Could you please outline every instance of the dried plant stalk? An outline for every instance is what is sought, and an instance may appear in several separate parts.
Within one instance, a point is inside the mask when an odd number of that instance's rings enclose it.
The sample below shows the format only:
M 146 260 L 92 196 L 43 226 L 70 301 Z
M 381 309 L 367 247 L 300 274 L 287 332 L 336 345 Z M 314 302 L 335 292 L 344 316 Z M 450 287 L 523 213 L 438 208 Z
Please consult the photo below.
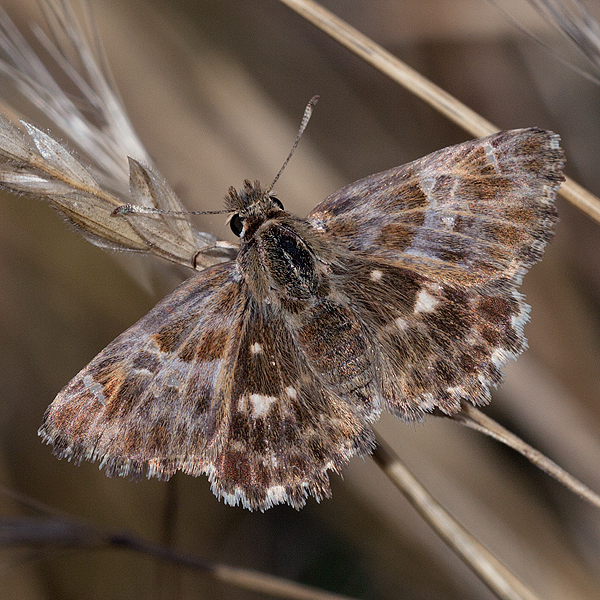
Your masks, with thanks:
M 557 480 L 570 490 L 596 507 L 600 509 L 600 496 L 594 492 L 542 453 L 486 415 L 474 406 L 463 404 L 462 411 L 449 418 L 501 442 L 515 450 L 528 459 L 531 463 Z
M 116 93 L 112 90 L 97 53 L 93 50 L 69 4 L 48 0 L 41 5 L 52 18 L 53 32 L 59 41 L 57 46 L 38 28 L 36 34 L 63 72 L 72 80 L 80 94 L 80 101 L 88 110 L 82 111 L 72 98 L 63 91 L 4 11 L 0 9 L 0 71 L 10 78 L 25 98 L 42 110 L 82 153 L 85 158 L 81 159 L 71 150 L 31 124 L 21 120 L 19 127 L 4 114 L 0 117 L 0 185 L 18 193 L 24 193 L 48 200 L 92 244 L 109 249 L 149 253 L 185 266 L 198 269 L 230 259 L 236 254 L 233 244 L 218 241 L 215 236 L 194 229 L 187 215 L 172 216 L 169 212 L 184 212 L 184 206 L 151 161 L 133 129 Z M 112 213 L 116 207 L 129 203 L 160 210 L 156 213 L 142 217 Z M 81 65 L 78 69 L 68 57 L 72 53 Z
M 449 119 L 477 138 L 497 132 L 499 128 L 487 120 L 384 49 L 369 38 L 317 3 L 311 0 L 280 0 L 307 20 L 381 72 L 413 93 Z M 571 179 L 567 177 L 558 193 L 597 222 L 600 223 L 600 199 Z
M 40 547 L 44 546 L 79 549 L 124 548 L 175 565 L 184 567 L 207 574 L 219 581 L 243 589 L 250 590 L 280 598 L 296 600 L 353 600 L 350 597 L 321 590 L 280 577 L 277 577 L 254 570 L 235 567 L 200 557 L 147 541 L 143 538 L 124 532 L 109 531 L 50 507 L 44 503 L 14 491 L 0 484 L 0 493 L 25 508 L 45 517 L 0 517 L 0 549 L 24 545 Z
M 465 563 L 489 588 L 499 598 L 506 600 L 538 600 L 537 596 L 514 575 L 474 537 L 463 527 L 437 502 L 414 476 L 389 445 L 378 435 L 378 445 L 372 456 L 374 460 L 392 482 L 404 495 L 436 533 L 444 540 Z

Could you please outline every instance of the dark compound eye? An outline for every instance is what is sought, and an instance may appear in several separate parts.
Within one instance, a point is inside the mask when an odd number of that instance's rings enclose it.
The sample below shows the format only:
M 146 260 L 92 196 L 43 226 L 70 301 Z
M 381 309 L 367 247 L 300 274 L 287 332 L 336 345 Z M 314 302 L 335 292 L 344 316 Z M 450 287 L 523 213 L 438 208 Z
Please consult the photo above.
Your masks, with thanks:
M 278 198 L 274 196 L 270 196 L 270 200 L 271 200 L 273 204 L 282 210 L 284 210 L 284 207 L 282 203 Z
M 241 235 L 243 228 L 243 221 L 239 214 L 235 213 L 232 217 L 229 223 L 232 233 L 238 237 Z

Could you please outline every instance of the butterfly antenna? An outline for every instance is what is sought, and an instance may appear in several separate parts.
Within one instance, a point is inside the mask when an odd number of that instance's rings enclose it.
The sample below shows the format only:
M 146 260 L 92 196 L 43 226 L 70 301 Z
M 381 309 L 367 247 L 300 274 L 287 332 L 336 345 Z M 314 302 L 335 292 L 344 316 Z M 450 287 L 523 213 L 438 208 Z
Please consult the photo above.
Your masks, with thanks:
M 127 203 L 129 204 L 123 204 L 114 209 L 112 213 L 113 216 L 129 214 L 134 214 L 153 215 L 157 214 L 173 216 L 202 215 L 211 214 L 228 214 L 232 211 L 225 209 L 226 210 L 204 211 L 174 211 L 152 207 L 141 206 Z
M 132 214 L 139 214 L 152 215 L 161 214 L 173 216 L 201 215 L 210 214 L 218 214 L 231 213 L 231 210 L 208 211 L 173 211 L 162 209 L 131 204 L 127 203 L 119 206 L 112 212 L 113 216 Z M 289 162 L 297 147 L 301 137 L 312 115 L 313 109 L 320 97 L 316 94 L 310 100 L 305 109 L 299 130 L 293 145 L 287 157 L 273 181 L 266 189 L 264 193 L 267 194 L 271 191 Z
M 319 99 L 319 95 L 314 95 L 310 100 L 305 109 L 301 124 L 294 143 L 286 159 L 271 184 L 267 188 L 264 193 L 267 194 L 271 191 L 289 162 L 297 147 L 301 137 L 311 117 L 313 110 Z

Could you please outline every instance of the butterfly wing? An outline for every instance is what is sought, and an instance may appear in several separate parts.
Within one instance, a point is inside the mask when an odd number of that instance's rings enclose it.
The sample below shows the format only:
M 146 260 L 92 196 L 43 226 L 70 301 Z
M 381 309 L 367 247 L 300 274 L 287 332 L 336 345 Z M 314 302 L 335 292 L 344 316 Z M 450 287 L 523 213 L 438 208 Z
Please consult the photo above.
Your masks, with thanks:
M 155 476 L 166 480 L 178 469 L 192 475 L 208 474 L 214 493 L 231 505 L 241 503 L 248 508 L 262 510 L 285 501 L 299 508 L 310 494 L 319 499 L 330 495 L 327 470 L 338 470 L 353 454 L 369 452 L 373 443 L 371 431 L 350 407 L 315 382 L 304 359 L 300 356 L 285 323 L 254 303 L 233 263 L 212 267 L 191 278 L 103 350 L 58 395 L 47 411 L 39 434 L 54 447 L 55 454 L 75 461 L 98 460 L 109 476 Z
M 100 460 L 108 475 L 138 475 L 145 471 L 150 475 L 168 478 L 175 470 L 193 468 L 214 441 L 218 426 L 218 409 L 214 401 L 216 389 L 224 373 L 224 361 L 234 341 L 233 333 L 241 327 L 244 309 L 243 285 L 236 277 L 231 263 L 206 270 L 191 278 L 157 305 L 144 317 L 110 344 L 67 384 L 47 410 L 39 434 L 52 445 L 56 454 L 79 462 L 83 459 Z
M 489 402 L 489 387 L 502 381 L 501 369 L 510 358 L 514 358 L 526 348 L 522 330 L 529 310 L 520 294 L 514 290 L 492 293 L 471 287 L 467 288 L 436 280 L 411 269 L 401 268 L 387 262 L 362 257 L 343 260 L 332 268 L 339 274 L 338 292 L 344 296 L 362 322 L 365 338 L 370 339 L 382 406 L 407 421 L 415 421 L 437 408 L 448 414 L 457 412 L 463 399 L 479 405 Z
M 328 237 L 342 241 L 350 249 L 428 274 L 440 281 L 451 281 L 455 284 L 485 286 L 517 285 L 528 268 L 540 259 L 545 245 L 551 239 L 557 216 L 553 202 L 557 188 L 564 179 L 562 172 L 564 156 L 559 146 L 559 137 L 549 132 L 533 128 L 503 132 L 440 150 L 413 162 L 355 182 L 334 193 L 314 208 L 308 216 L 309 222 Z
M 526 348 L 523 328 L 529 309 L 516 289 L 527 269 L 541 257 L 545 244 L 551 239 L 557 218 L 553 200 L 562 177 L 563 157 L 556 135 L 534 129 L 505 132 L 436 152 L 417 161 L 348 185 L 316 206 L 307 220 L 333 244 L 340 244 L 351 251 L 332 263 L 333 281 L 359 317 L 377 353 L 375 357 L 384 406 L 405 420 L 414 420 L 437 408 L 447 413 L 457 412 L 463 399 L 481 405 L 489 400 L 489 386 L 501 382 L 501 368 Z
M 303 506 L 309 494 L 318 500 L 331 495 L 326 470 L 338 472 L 352 456 L 370 453 L 374 445 L 373 434 L 360 413 L 330 386 L 322 385 L 306 357 L 299 347 L 284 313 L 267 304 L 259 305 L 251 301 L 237 352 L 232 358 L 232 372 L 231 387 L 225 392 L 223 405 L 224 417 L 221 439 L 222 449 L 214 460 L 214 468 L 209 474 L 215 493 L 231 505 L 241 502 L 244 506 L 263 510 L 275 504 L 287 502 L 296 508 Z

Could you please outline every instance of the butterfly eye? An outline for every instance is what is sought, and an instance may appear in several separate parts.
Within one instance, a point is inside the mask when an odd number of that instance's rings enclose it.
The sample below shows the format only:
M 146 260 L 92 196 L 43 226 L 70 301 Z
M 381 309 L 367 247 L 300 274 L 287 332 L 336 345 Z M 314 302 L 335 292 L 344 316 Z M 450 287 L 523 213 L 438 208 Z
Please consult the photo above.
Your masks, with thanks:
M 243 221 L 239 214 L 235 213 L 232 217 L 229 223 L 232 233 L 238 237 L 240 237 L 243 229 Z
M 282 203 L 278 198 L 274 196 L 270 196 L 270 199 L 275 206 L 282 210 L 284 210 L 284 207 Z

